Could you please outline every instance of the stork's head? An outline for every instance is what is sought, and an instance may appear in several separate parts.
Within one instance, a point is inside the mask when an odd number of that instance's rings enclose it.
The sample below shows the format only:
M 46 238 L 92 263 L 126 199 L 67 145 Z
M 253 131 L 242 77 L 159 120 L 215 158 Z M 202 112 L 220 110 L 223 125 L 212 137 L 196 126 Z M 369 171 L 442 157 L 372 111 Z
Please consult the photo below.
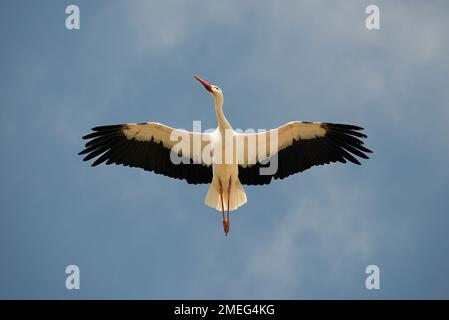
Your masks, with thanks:
M 210 92 L 217 101 L 223 102 L 223 93 L 219 87 L 215 85 L 210 84 L 204 80 L 199 77 L 195 75 L 194 74 L 194 78 L 200 82 L 204 87 L 206 90 Z

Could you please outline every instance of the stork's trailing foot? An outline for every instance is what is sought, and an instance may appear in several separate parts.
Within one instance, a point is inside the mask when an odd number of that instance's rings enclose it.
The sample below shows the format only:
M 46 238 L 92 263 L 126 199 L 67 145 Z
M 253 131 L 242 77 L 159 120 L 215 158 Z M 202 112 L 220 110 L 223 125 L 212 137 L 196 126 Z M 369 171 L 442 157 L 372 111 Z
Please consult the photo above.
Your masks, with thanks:
M 230 202 L 231 192 L 231 188 L 232 176 L 229 180 L 228 192 L 227 211 L 226 226 L 225 230 L 225 234 L 229 233 L 230 227 Z
M 229 228 L 230 226 L 229 221 L 229 217 L 226 221 L 226 219 L 223 219 L 223 226 L 225 234 L 226 237 L 229 232 Z
M 226 236 L 229 231 L 229 227 L 228 222 L 225 218 L 224 209 L 223 191 L 222 185 L 220 180 L 219 185 L 220 189 L 220 193 L 222 209 L 222 219 L 223 227 L 225 235 Z M 229 213 L 228 214 L 229 216 Z

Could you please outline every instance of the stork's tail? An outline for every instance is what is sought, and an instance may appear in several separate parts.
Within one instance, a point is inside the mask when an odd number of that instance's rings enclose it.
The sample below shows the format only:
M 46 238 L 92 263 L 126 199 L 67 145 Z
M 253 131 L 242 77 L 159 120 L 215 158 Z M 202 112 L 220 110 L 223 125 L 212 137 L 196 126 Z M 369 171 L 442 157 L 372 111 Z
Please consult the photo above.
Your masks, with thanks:
M 231 188 L 231 191 L 229 201 L 229 211 L 235 210 L 246 203 L 247 199 L 246 194 L 238 178 L 235 183 Z M 207 195 L 205 199 L 205 204 L 221 212 L 222 210 L 222 204 L 219 189 L 219 184 L 213 182 L 210 186 Z M 224 206 L 224 211 L 228 211 L 228 203 L 227 192 L 224 192 L 223 204 Z

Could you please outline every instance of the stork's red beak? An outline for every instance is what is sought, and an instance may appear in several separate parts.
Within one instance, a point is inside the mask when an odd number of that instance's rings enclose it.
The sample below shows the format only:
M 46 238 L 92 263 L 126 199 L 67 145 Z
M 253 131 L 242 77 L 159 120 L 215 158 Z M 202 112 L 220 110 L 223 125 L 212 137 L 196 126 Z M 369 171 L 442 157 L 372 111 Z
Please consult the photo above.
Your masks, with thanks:
M 206 89 L 207 90 L 210 92 L 212 92 L 212 88 L 210 84 L 204 80 L 199 77 L 195 75 L 194 74 L 194 78 L 200 82 Z

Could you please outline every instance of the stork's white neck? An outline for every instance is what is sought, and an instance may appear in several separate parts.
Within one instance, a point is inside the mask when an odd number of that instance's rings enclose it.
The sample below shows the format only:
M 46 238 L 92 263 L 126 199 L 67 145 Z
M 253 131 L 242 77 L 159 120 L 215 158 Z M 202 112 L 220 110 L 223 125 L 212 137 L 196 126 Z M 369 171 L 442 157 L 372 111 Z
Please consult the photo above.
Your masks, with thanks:
M 218 126 L 220 130 L 231 129 L 233 129 L 232 128 L 230 124 L 224 115 L 223 110 L 223 105 L 224 99 L 222 95 L 216 94 L 218 95 L 214 95 L 215 101 L 215 109 L 218 122 Z

